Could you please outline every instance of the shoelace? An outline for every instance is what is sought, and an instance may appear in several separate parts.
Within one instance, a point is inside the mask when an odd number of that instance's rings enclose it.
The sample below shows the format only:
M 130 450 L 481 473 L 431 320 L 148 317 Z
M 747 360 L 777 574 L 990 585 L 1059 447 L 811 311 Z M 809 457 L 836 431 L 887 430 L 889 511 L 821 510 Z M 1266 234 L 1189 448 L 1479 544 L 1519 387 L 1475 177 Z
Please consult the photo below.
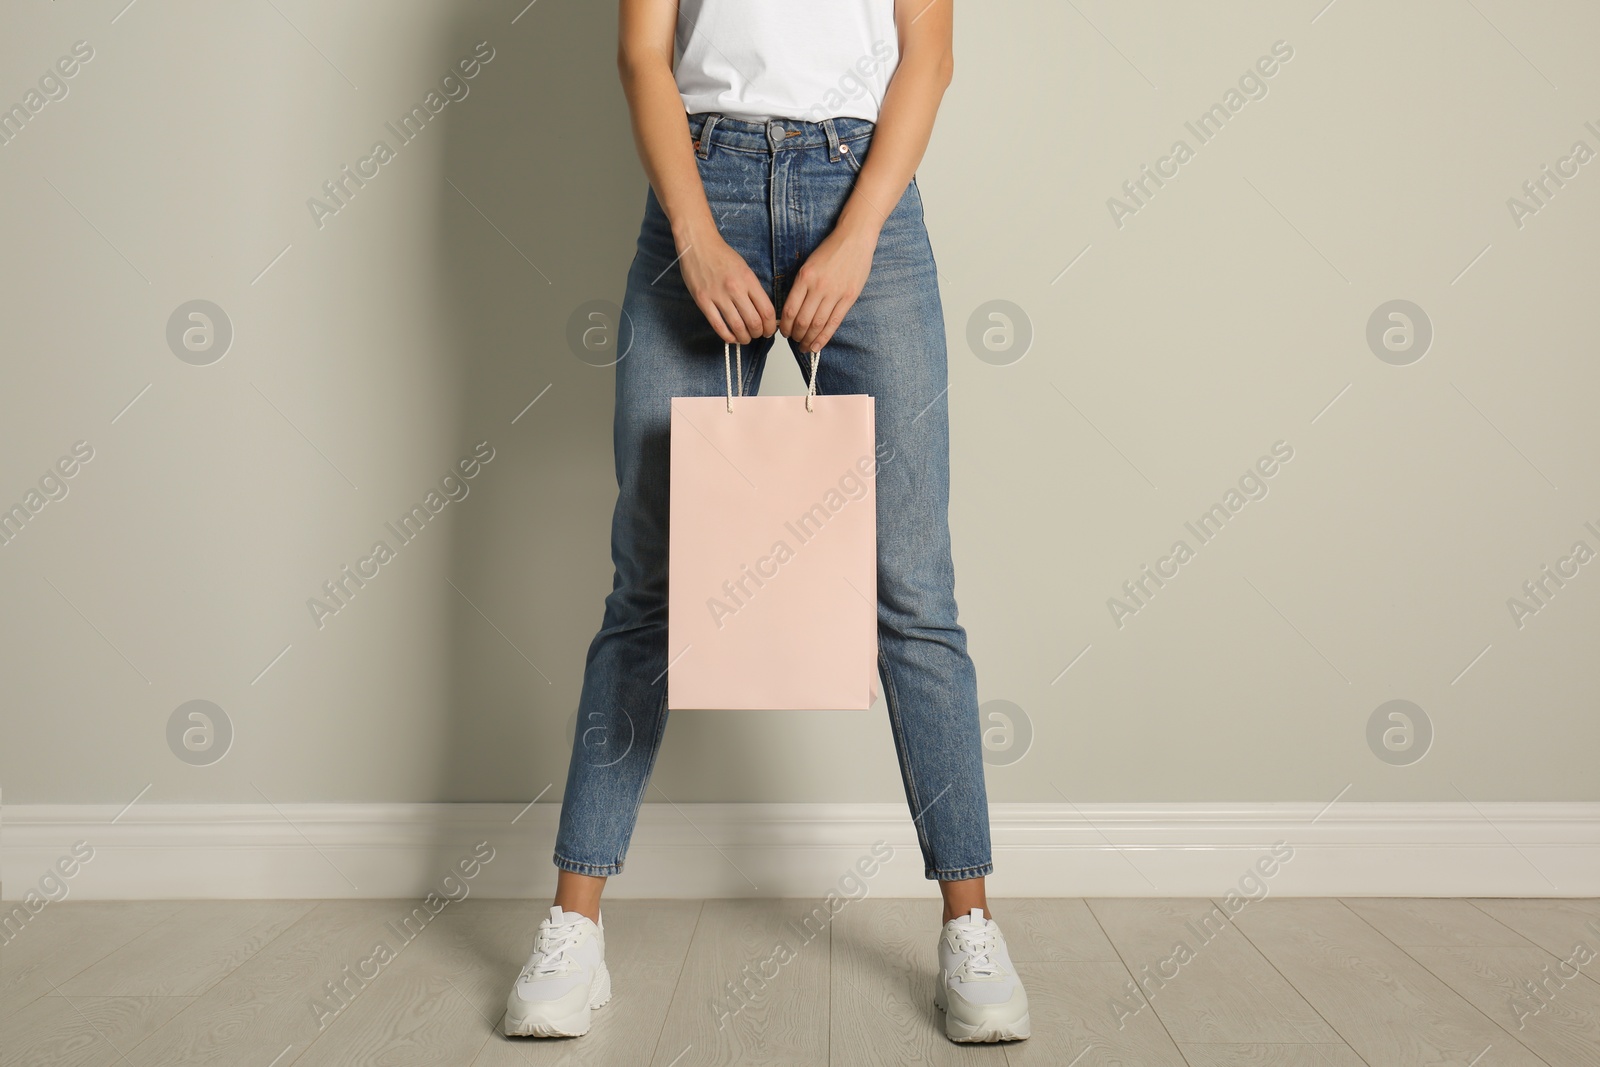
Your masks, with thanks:
M 575 922 L 566 924 L 552 924 L 547 921 L 540 926 L 533 953 L 541 958 L 530 962 L 523 969 L 523 976 L 545 977 L 564 973 L 574 965 L 574 961 L 565 954 L 577 939 L 580 933 L 579 924 Z
M 997 976 L 1001 971 L 998 962 L 991 959 L 989 954 L 997 949 L 996 935 L 987 924 L 981 926 L 973 923 L 959 923 L 955 928 L 958 949 L 966 953 L 965 968 L 968 974 L 976 978 L 988 978 Z

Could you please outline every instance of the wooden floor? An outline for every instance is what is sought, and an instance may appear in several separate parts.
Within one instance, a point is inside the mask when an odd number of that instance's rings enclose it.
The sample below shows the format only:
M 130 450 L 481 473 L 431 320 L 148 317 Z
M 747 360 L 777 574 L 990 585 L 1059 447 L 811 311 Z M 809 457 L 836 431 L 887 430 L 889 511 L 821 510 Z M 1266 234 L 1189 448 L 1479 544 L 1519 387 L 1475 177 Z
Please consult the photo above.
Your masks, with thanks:
M 604 911 L 615 994 L 583 1039 L 505 1039 L 497 1031 L 506 993 L 528 950 L 545 902 L 462 900 L 404 929 L 408 901 L 67 902 L 48 904 L 0 949 L 0 1063 L 5 1067 L 236 1065 L 242 1067 L 349 1067 L 435 1064 L 453 1067 L 562 1063 L 637 1065 L 1012 1064 L 1154 1067 L 1408 1067 L 1412 1065 L 1594 1067 L 1600 1060 L 1600 899 L 1274 899 L 1252 902 L 1230 918 L 1206 899 L 997 899 L 991 902 L 1032 1000 L 1032 1039 L 998 1046 L 959 1046 L 946 1041 L 933 1004 L 938 901 L 866 898 L 802 925 L 815 900 L 610 901 Z M 727 992 L 741 978 L 751 989 L 740 999 Z

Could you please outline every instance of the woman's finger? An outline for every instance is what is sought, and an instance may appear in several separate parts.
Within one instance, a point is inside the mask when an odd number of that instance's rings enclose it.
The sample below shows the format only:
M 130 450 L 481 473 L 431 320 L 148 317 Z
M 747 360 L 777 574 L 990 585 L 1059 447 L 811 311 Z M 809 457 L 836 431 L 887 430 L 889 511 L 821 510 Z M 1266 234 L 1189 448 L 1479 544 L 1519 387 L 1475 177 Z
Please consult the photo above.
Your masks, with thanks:
M 763 320 L 748 290 L 742 290 L 733 294 L 735 305 L 739 312 L 747 330 L 753 337 L 763 336 L 765 332 Z
M 808 291 L 800 308 L 796 314 L 793 330 L 788 336 L 799 339 L 802 351 L 808 352 L 816 350 L 809 346 L 809 340 L 814 333 L 813 324 L 817 318 L 818 311 L 824 297 L 819 289 L 813 288 Z
M 746 328 L 744 318 L 731 294 L 722 294 L 716 305 L 721 313 L 724 321 L 732 335 L 732 339 L 742 345 L 748 345 L 752 340 Z
M 761 327 L 760 332 L 762 336 L 771 336 L 777 328 L 777 316 L 770 297 L 766 291 L 754 277 L 752 272 L 748 292 L 758 315 Z
M 851 301 L 840 299 L 831 310 L 826 322 L 818 334 L 813 351 L 821 351 L 832 339 L 848 310 Z
M 831 294 L 821 300 L 812 320 L 812 330 L 808 345 L 808 351 L 816 352 L 821 350 L 831 333 L 831 321 L 842 299 Z
M 717 335 L 723 341 L 731 343 L 735 339 L 732 333 L 728 328 L 721 313 L 714 303 L 707 300 L 704 302 L 696 301 L 698 306 Z

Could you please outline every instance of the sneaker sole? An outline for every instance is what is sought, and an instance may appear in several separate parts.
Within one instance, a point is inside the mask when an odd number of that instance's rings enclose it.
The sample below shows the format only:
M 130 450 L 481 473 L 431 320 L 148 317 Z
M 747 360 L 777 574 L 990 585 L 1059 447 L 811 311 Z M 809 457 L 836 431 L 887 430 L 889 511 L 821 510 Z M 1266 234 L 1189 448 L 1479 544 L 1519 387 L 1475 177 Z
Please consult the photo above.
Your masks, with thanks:
M 529 1005 L 530 1013 L 524 1017 L 515 1016 L 508 1008 L 502 1027 L 505 1036 L 525 1036 L 542 1037 L 583 1036 L 589 1032 L 592 1022 L 591 1011 L 607 1004 L 613 995 L 608 968 L 602 961 L 591 984 L 591 994 L 588 1002 L 581 1010 L 566 1018 L 539 1018 L 536 1005 Z
M 934 1000 L 935 1007 L 945 1016 L 945 1032 L 950 1040 L 962 1043 L 990 1043 L 1008 1040 L 1023 1040 L 1031 1037 L 1031 1024 L 1029 1012 L 1024 1012 L 1019 1019 L 1009 1022 L 994 1022 L 974 1024 L 966 1023 L 950 1013 L 942 997 L 936 992 Z

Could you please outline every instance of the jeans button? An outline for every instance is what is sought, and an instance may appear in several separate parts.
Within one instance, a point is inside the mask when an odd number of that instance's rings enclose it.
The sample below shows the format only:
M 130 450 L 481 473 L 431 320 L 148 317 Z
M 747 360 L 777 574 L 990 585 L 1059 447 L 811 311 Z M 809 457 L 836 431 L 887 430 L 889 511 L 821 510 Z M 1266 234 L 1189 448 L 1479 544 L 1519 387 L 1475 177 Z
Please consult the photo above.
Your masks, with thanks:
M 786 131 L 782 125 L 778 123 L 772 123 L 769 127 L 769 131 L 773 137 L 778 138 L 785 136 Z

